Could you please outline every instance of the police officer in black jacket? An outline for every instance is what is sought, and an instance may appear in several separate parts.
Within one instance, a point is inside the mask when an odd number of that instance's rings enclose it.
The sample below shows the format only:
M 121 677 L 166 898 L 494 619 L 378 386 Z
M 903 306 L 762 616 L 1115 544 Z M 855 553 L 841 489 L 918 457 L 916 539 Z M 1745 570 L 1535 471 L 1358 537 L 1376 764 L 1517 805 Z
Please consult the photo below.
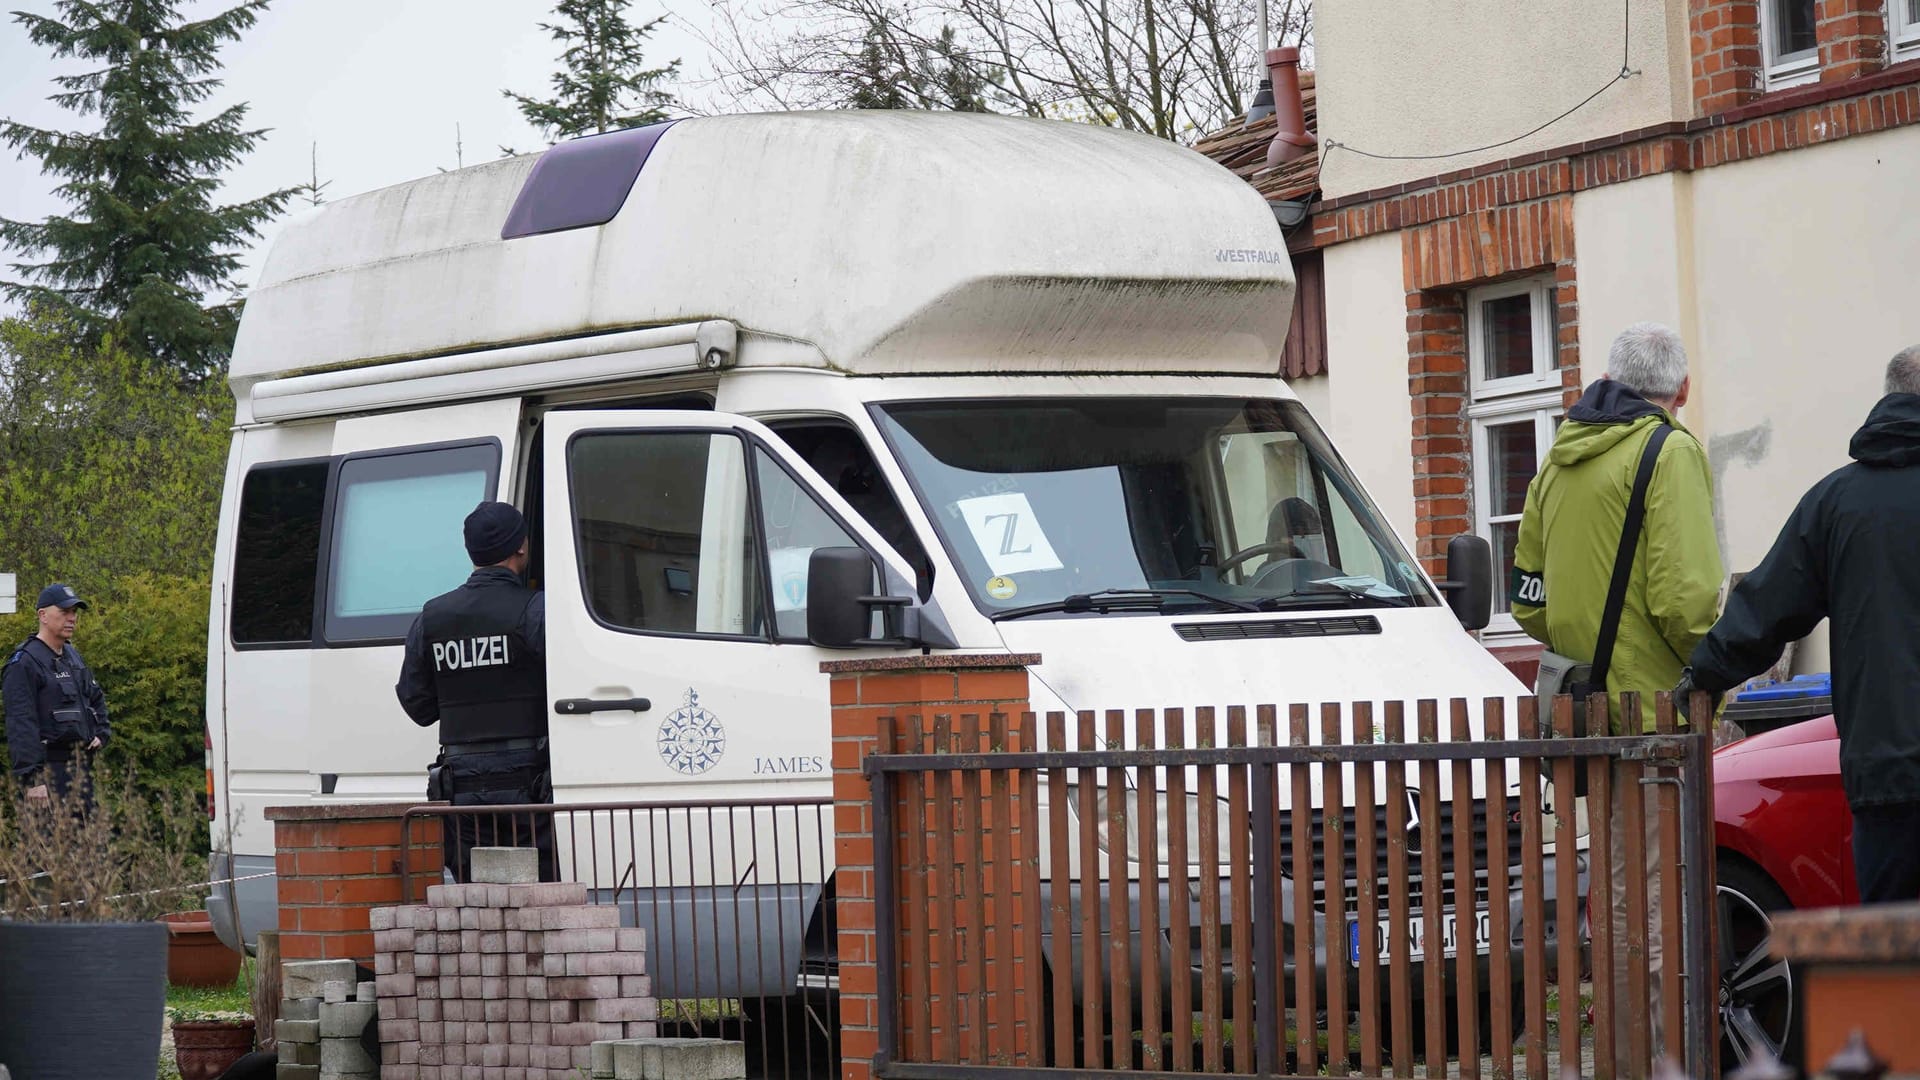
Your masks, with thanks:
M 524 583 L 528 565 L 527 524 L 518 510 L 503 502 L 482 502 L 464 521 L 464 542 L 475 569 L 463 585 L 428 601 L 408 633 L 396 694 L 408 715 L 422 727 L 439 723 L 441 757 L 427 795 L 462 806 L 550 802 L 547 743 L 547 707 L 544 659 L 544 596 Z M 549 814 L 517 815 L 456 815 L 451 820 L 447 863 L 458 881 L 468 881 L 469 852 L 473 846 L 537 846 L 543 880 L 558 880 Z
M 47 801 L 51 794 L 65 799 L 77 792 L 84 806 L 92 806 L 92 787 L 85 779 L 92 752 L 105 745 L 112 731 L 103 693 L 72 643 L 79 610 L 90 607 L 69 585 L 58 583 L 43 588 L 37 602 L 39 630 L 10 655 L 0 679 L 6 717 L 5 732 L 13 773 L 29 801 Z
M 1863 903 L 1920 899 L 1920 349 L 1919 344 L 1900 352 L 1888 366 L 1884 395 L 1850 443 L 1852 463 L 1827 476 L 1801 498 L 1765 559 L 1733 589 L 1722 617 L 1695 649 L 1677 692 L 1683 696 L 1696 688 L 1719 695 L 1772 665 L 1786 644 L 1807 636 L 1823 618 L 1830 620 L 1834 702 L 1842 783 L 1854 818 L 1852 842 L 1858 891 Z

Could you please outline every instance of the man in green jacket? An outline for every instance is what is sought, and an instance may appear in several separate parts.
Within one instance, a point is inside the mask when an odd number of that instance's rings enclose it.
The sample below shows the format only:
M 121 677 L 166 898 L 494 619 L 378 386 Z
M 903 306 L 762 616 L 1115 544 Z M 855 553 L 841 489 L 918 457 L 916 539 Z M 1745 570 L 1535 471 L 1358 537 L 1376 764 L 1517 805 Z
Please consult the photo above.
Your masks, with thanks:
M 1722 567 L 1714 527 L 1710 469 L 1701 444 L 1672 417 L 1688 398 L 1687 358 L 1678 334 L 1659 324 L 1639 323 L 1622 330 L 1609 351 L 1608 372 L 1568 411 L 1542 467 L 1529 486 L 1514 559 L 1511 611 L 1525 631 L 1558 654 L 1585 662 L 1593 659 L 1633 484 L 1643 452 L 1657 425 L 1673 428 L 1658 452 L 1607 677 L 1612 729 L 1626 735 L 1654 728 L 1654 694 L 1675 685 L 1690 653 L 1715 622 Z M 1610 816 L 1613 941 L 1626 941 L 1626 867 L 1624 799 L 1615 798 Z M 1647 867 L 1630 869 L 1648 875 L 1649 909 L 1657 909 L 1661 884 L 1654 876 L 1658 815 L 1648 787 L 1645 816 Z M 1644 695 L 1638 717 L 1623 717 L 1619 694 L 1632 689 Z M 1622 1047 L 1635 1018 L 1615 1009 L 1616 1038 Z M 1648 941 L 1651 971 L 1661 970 L 1662 943 Z M 1627 1001 L 1625 971 L 1615 971 L 1615 1001 Z M 1657 976 L 1652 1017 L 1655 1045 L 1660 1041 Z

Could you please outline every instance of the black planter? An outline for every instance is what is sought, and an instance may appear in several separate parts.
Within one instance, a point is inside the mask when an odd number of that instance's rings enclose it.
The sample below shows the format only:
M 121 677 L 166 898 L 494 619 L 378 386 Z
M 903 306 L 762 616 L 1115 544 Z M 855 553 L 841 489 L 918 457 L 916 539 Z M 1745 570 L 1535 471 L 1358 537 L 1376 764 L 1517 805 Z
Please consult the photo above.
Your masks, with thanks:
M 167 931 L 162 923 L 0 923 L 0 1061 L 20 1080 L 149 1080 L 156 1075 L 165 1014 Z

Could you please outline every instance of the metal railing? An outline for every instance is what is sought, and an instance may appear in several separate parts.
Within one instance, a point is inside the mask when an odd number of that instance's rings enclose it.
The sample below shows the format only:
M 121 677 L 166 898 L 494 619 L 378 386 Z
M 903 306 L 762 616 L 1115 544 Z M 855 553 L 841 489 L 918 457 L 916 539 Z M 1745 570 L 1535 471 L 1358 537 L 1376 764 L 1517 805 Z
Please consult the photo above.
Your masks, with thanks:
M 745 1042 L 754 1075 L 827 1078 L 838 1074 L 838 1024 L 834 1008 L 837 971 L 831 877 L 833 844 L 831 801 L 820 797 L 702 802 L 622 802 L 413 807 L 403 815 L 407 847 L 425 842 L 419 822 L 438 818 L 445 836 L 464 825 L 477 831 L 480 844 L 531 847 L 537 831 L 551 830 L 557 879 L 586 883 L 591 902 L 619 906 L 622 925 L 647 929 L 648 971 L 661 1006 L 662 1035 L 727 1037 Z M 428 883 L 402 866 L 402 895 L 420 900 Z
M 1028 1064 L 994 1073 L 1043 1077 L 1057 1070 L 1413 1076 L 1417 1057 L 1429 1076 L 1648 1075 L 1657 1051 L 1650 1030 L 1658 1026 L 1688 1075 L 1718 1075 L 1713 963 L 1710 735 L 1680 731 L 1664 694 L 1655 734 L 1582 737 L 1566 697 L 1544 718 L 1523 698 L 1510 729 L 1504 701 L 1484 701 L 1477 738 L 1468 701 L 1438 702 L 1383 705 L 1359 704 L 1281 709 L 1215 709 L 1079 713 L 1071 749 L 1065 715 L 899 717 L 883 723 L 882 750 L 864 761 L 873 785 L 877 984 L 881 1011 L 876 1076 L 941 1080 L 1005 1062 L 1018 1043 L 993 1026 L 1025 1026 Z M 1624 941 L 1613 938 L 1614 802 L 1618 800 L 1626 883 Z M 1019 1014 L 989 1002 L 1010 994 L 1016 969 L 1029 981 Z M 1578 834 L 1573 791 L 1583 773 L 1588 836 Z M 1592 1026 L 1585 1032 L 1581 975 L 1591 960 Z M 1583 947 L 1582 904 L 1591 895 L 1591 951 Z M 1650 848 L 1644 817 L 1650 800 L 1659 828 Z M 1657 974 L 1648 965 L 1654 942 L 1665 953 Z M 1332 830 L 1318 807 L 1342 807 Z M 1620 1011 L 1636 1020 L 1616 1039 Z

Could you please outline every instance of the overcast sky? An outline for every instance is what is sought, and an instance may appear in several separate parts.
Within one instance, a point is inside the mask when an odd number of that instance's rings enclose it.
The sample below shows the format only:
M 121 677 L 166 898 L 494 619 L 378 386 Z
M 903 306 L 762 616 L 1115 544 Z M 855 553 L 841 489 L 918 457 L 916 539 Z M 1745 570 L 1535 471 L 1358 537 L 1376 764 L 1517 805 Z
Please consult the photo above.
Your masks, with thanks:
M 276 0 L 248 35 L 225 49 L 225 87 L 195 115 L 201 118 L 237 100 L 250 103 L 249 126 L 272 129 L 245 162 L 227 176 L 227 202 L 306 182 L 315 143 L 325 198 L 336 199 L 456 167 L 456 124 L 468 165 L 496 158 L 503 143 L 525 152 L 543 145 L 501 90 L 544 94 L 560 47 L 535 25 L 550 16 L 551 0 Z M 47 101 L 53 75 L 83 70 L 78 64 L 56 65 L 10 17 L 0 25 L 0 115 L 35 126 L 92 131 L 98 119 L 67 114 Z M 650 62 L 682 58 L 696 103 L 705 105 L 712 66 L 703 37 L 709 30 L 705 0 L 636 0 L 630 11 L 635 20 L 665 13 L 672 17 L 651 39 Z M 36 163 L 0 149 L 0 217 L 34 221 L 63 208 Z M 0 6 L 53 15 L 53 0 L 16 0 Z M 191 18 L 217 12 L 227 4 L 186 0 L 182 10 Z M 241 281 L 250 283 L 259 259 L 251 252 Z

